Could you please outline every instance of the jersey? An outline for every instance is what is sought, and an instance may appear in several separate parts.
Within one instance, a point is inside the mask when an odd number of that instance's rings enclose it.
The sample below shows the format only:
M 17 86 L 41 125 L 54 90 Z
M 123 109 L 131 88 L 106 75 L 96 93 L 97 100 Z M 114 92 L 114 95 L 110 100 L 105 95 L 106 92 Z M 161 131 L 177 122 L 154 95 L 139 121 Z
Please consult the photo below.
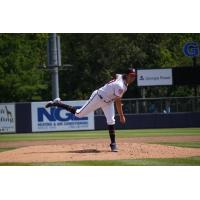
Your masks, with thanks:
M 125 93 L 127 89 L 127 85 L 125 83 L 123 79 L 123 76 L 121 74 L 117 74 L 116 77 L 116 79 L 114 79 L 109 82 L 102 87 L 98 90 L 98 94 L 102 96 L 105 101 L 108 102 L 112 101 L 117 97 L 122 97 L 124 93 Z

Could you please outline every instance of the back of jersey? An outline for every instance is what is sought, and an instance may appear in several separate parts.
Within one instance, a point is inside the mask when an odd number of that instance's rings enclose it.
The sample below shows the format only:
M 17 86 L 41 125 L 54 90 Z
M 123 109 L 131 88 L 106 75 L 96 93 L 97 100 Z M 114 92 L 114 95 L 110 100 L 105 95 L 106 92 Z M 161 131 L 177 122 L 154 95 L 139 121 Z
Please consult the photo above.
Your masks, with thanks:
M 125 91 L 126 93 L 127 88 L 124 82 L 123 78 L 121 74 L 117 74 L 116 77 L 116 79 L 114 79 L 109 82 L 102 87 L 98 90 L 99 94 L 103 97 L 105 101 L 111 101 L 115 99 L 117 97 L 122 97 L 124 93 Z

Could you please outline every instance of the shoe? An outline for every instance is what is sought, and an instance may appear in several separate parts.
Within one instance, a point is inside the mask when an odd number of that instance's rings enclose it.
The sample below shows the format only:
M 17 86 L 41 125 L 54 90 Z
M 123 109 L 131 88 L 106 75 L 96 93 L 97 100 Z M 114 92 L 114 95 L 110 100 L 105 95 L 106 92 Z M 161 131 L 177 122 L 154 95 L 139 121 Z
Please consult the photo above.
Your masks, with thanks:
M 54 102 L 53 101 L 49 101 L 45 106 L 47 108 L 54 106 Z
M 54 106 L 57 106 L 61 101 L 61 99 L 59 98 L 54 99 L 53 101 L 49 101 L 45 106 L 47 108 Z
M 111 143 L 110 146 L 112 152 L 118 152 L 117 146 L 116 143 Z
M 52 101 L 55 103 L 60 103 L 61 101 L 61 99 L 59 97 L 55 99 Z

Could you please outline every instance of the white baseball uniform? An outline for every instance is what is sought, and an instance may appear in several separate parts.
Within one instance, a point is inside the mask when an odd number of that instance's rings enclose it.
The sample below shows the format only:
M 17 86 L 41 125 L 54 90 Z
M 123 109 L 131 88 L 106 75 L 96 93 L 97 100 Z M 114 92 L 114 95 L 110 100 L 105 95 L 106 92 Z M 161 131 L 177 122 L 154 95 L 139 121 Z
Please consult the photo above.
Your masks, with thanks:
M 124 80 L 123 81 L 123 77 L 121 74 L 117 74 L 119 75 L 116 75 L 116 79 L 114 79 L 109 82 L 102 87 L 97 90 L 95 90 L 92 94 L 90 98 L 81 108 L 76 110 L 75 116 L 78 117 L 83 117 L 90 113 L 90 112 L 94 111 L 99 108 L 101 108 L 103 111 L 105 115 L 107 122 L 108 125 L 114 125 L 115 123 L 115 118 L 114 99 L 117 97 L 122 97 L 125 92 L 126 92 L 127 88 L 127 86 Z

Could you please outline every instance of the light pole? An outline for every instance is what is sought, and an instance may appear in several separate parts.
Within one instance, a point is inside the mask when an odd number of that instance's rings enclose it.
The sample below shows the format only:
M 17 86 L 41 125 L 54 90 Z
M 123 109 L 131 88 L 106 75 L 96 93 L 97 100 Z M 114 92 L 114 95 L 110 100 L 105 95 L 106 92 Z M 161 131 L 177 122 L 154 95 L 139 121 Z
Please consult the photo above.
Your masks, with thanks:
M 52 33 L 49 35 L 47 48 L 48 54 L 47 52 L 48 58 L 48 68 L 51 72 L 52 76 L 52 82 L 51 80 L 52 88 L 52 99 L 59 97 L 59 80 L 58 67 L 61 67 L 61 56 L 60 41 L 60 37 L 55 34 L 57 33 Z

